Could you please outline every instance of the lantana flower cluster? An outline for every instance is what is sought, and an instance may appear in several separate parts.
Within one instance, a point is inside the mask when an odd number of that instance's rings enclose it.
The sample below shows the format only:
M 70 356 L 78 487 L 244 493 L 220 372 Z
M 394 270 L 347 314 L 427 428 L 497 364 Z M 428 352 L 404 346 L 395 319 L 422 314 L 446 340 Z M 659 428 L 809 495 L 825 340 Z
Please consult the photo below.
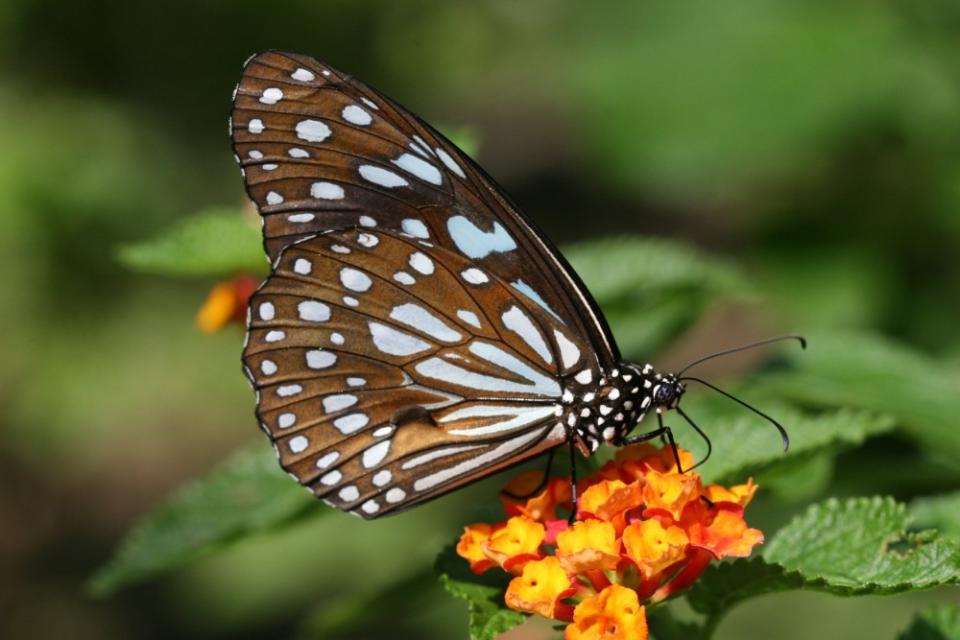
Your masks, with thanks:
M 507 519 L 498 523 L 477 523 L 466 526 L 456 549 L 476 574 L 497 568 L 513 575 L 505 594 L 505 605 L 515 610 L 569 623 L 565 630 L 565 640 L 608 639 L 643 640 L 647 638 L 646 608 L 691 585 L 714 559 L 747 556 L 764 539 L 761 531 L 747 527 L 742 514 L 758 487 L 751 481 L 737 486 L 704 485 L 697 473 L 679 473 L 672 449 L 641 444 L 619 449 L 614 459 L 578 484 L 578 510 L 571 525 L 561 514 L 572 509 L 570 478 L 551 478 L 542 491 L 524 500 L 502 497 Z M 504 487 L 511 495 L 527 495 L 543 481 L 541 472 L 522 473 Z M 681 468 L 691 468 L 695 462 L 689 452 L 680 450 Z

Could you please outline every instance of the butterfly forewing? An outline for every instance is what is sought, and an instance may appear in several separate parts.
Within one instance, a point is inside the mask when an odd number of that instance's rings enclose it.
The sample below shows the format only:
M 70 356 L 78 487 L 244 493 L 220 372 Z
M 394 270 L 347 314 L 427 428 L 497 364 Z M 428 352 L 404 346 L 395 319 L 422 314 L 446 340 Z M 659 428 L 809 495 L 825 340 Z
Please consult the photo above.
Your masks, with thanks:
M 233 146 L 244 173 L 248 192 L 264 218 L 265 247 L 272 260 L 295 241 L 319 232 L 361 226 L 386 230 L 429 241 L 468 259 L 513 290 L 547 310 L 574 336 L 591 345 L 589 355 L 607 369 L 619 361 L 616 346 L 592 298 L 563 259 L 482 170 L 438 132 L 375 90 L 309 57 L 270 51 L 249 59 L 238 87 L 232 117 Z
M 597 370 L 591 348 L 556 317 L 476 262 L 428 241 L 382 229 L 354 228 L 327 232 L 289 245 L 279 256 L 271 276 L 251 300 L 251 319 L 243 360 L 258 394 L 258 419 L 275 442 L 283 466 L 318 495 L 338 507 L 371 518 L 415 504 L 566 441 L 567 433 L 559 421 L 565 380 L 585 370 Z

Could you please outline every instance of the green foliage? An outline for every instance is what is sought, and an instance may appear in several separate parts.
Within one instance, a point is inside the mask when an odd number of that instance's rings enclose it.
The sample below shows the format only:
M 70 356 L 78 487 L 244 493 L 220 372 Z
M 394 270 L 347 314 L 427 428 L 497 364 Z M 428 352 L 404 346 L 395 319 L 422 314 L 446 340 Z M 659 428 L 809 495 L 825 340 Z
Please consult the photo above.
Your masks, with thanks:
M 227 276 L 242 272 L 264 273 L 267 267 L 264 256 L 260 231 L 254 220 L 237 209 L 217 208 L 204 211 L 183 220 L 153 239 L 139 243 L 122 246 L 117 253 L 120 261 L 131 269 L 148 273 L 176 276 Z
M 814 505 L 778 532 L 764 548 L 763 557 L 710 566 L 686 597 L 693 608 L 706 616 L 705 637 L 709 637 L 724 614 L 737 603 L 762 594 L 799 589 L 819 590 L 842 596 L 882 594 L 960 583 L 960 544 L 936 536 L 936 532 L 907 533 L 907 508 L 889 498 L 874 497 L 853 499 L 842 502 L 833 499 Z
M 928 609 L 917 614 L 914 618 L 909 628 L 897 636 L 897 640 L 960 640 L 960 606 L 953 604 Z
M 722 453 L 711 457 L 699 470 L 705 480 L 726 484 L 738 482 L 749 475 L 758 473 L 773 466 L 786 464 L 797 458 L 825 451 L 835 454 L 862 443 L 868 438 L 889 431 L 893 426 L 893 420 L 862 411 L 842 409 L 815 414 L 806 414 L 784 406 L 764 408 L 784 424 L 791 436 L 791 443 L 788 452 L 783 451 L 778 433 L 761 419 L 743 411 L 700 425 L 708 429 L 715 450 Z M 693 417 L 700 413 L 691 413 Z
M 875 497 L 851 499 L 843 502 L 833 499 L 813 506 L 778 532 L 764 548 L 763 555 L 767 561 L 776 563 L 789 570 L 799 571 L 808 579 L 822 579 L 828 587 L 838 593 L 863 594 L 893 593 L 910 589 L 924 589 L 939 585 L 960 582 L 960 546 L 951 541 L 939 538 L 934 530 L 907 534 L 908 516 L 906 506 L 888 498 Z
M 509 579 L 500 572 L 490 571 L 478 576 L 471 572 L 466 562 L 456 554 L 455 548 L 451 545 L 446 547 L 437 557 L 435 571 L 444 589 L 453 596 L 467 602 L 468 612 L 468 626 L 471 640 L 494 640 L 498 635 L 523 622 L 527 617 L 523 614 L 506 608 L 503 604 L 503 595 Z
M 791 358 L 792 370 L 767 374 L 758 383 L 758 387 L 768 390 L 772 395 L 818 406 L 842 406 L 857 407 L 892 416 L 914 437 L 936 454 L 960 466 L 960 440 L 956 435 L 956 416 L 960 415 L 960 394 L 956 393 L 959 378 L 957 373 L 932 360 L 889 340 L 863 333 L 818 333 L 810 336 L 810 346 L 805 352 Z
M 750 289 L 742 275 L 732 266 L 717 258 L 713 258 L 671 241 L 635 237 L 592 241 L 575 245 L 564 251 L 565 255 L 603 309 L 606 317 L 616 335 L 619 346 L 625 354 L 649 354 L 692 324 L 711 300 L 721 295 L 746 295 Z
M 277 527 L 317 507 L 316 502 L 278 467 L 275 454 L 267 446 L 259 446 L 252 450 L 237 453 L 204 478 L 184 487 L 146 515 L 130 533 L 109 563 L 99 570 L 89 583 L 90 590 L 97 595 L 108 595 L 121 588 L 182 566 L 202 555 L 233 540 Z
M 910 503 L 910 512 L 912 521 L 915 526 L 925 528 L 935 528 L 943 534 L 960 540 L 960 491 L 946 494 L 919 498 Z

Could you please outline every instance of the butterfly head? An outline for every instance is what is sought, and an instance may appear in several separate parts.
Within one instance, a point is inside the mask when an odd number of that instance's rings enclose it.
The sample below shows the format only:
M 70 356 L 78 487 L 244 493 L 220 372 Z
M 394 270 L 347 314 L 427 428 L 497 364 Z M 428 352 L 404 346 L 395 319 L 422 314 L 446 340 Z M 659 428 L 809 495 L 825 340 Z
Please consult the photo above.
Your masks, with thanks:
M 657 412 L 662 414 L 671 409 L 675 409 L 678 405 L 686 389 L 686 385 L 678 379 L 675 374 L 667 374 L 663 375 L 657 374 L 654 378 L 655 382 L 651 392 L 652 402 L 655 407 Z

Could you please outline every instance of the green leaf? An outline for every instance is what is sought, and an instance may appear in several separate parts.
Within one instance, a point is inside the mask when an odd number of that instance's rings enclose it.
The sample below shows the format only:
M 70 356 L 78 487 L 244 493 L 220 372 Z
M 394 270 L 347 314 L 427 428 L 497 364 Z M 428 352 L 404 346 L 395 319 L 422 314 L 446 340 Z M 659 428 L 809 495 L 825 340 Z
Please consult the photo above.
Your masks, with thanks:
M 748 475 L 758 473 L 772 466 L 785 463 L 823 451 L 834 453 L 857 446 L 869 438 L 891 430 L 894 424 L 892 419 L 857 410 L 841 410 L 810 415 L 782 406 L 764 407 L 765 411 L 775 416 L 784 425 L 791 437 L 789 451 L 783 452 L 779 434 L 767 423 L 745 411 L 708 421 L 700 420 L 696 407 L 687 408 L 688 414 L 709 432 L 715 451 L 722 451 L 723 455 L 712 456 L 699 470 L 703 478 L 711 482 L 727 483 L 740 482 Z
M 125 245 L 118 249 L 118 259 L 131 269 L 148 273 L 176 276 L 227 276 L 242 272 L 265 273 L 268 266 L 264 256 L 259 226 L 254 219 L 237 209 L 225 208 L 207 210 L 178 222 L 155 238 L 140 243 Z
M 282 472 L 272 451 L 265 446 L 237 453 L 204 478 L 187 485 L 144 516 L 138 526 L 129 533 L 111 560 L 94 575 L 89 584 L 90 589 L 96 596 L 108 595 L 123 587 L 184 565 L 202 554 L 243 536 L 273 528 L 290 521 L 311 509 L 317 504 L 307 493 Z
M 918 498 L 911 502 L 909 508 L 912 521 L 919 528 L 933 528 L 953 538 L 960 539 L 960 491 L 936 496 Z
M 685 246 L 667 240 L 644 238 L 621 238 L 592 241 L 565 248 L 564 253 L 604 311 L 624 354 L 649 353 L 686 328 L 699 316 L 707 303 L 719 295 L 745 294 L 750 292 L 744 278 L 732 267 L 721 260 L 705 256 Z
M 438 557 L 435 566 L 435 571 L 441 584 L 448 593 L 467 602 L 468 608 L 470 639 L 475 640 L 493 640 L 500 634 L 524 622 L 528 616 L 505 607 L 503 596 L 510 577 L 495 571 L 489 571 L 479 576 L 472 573 L 466 561 L 459 557 L 452 545 L 445 548 Z
M 790 356 L 793 370 L 769 373 L 757 382 L 757 387 L 779 397 L 813 405 L 857 407 L 892 416 L 911 434 L 923 443 L 933 452 L 950 460 L 955 464 L 960 463 L 960 438 L 956 437 L 956 416 L 960 414 L 957 373 L 920 354 L 881 337 L 862 333 L 823 333 L 809 336 L 809 348 L 803 353 Z
M 905 631 L 898 635 L 898 640 L 960 640 L 960 606 L 954 604 L 930 608 L 915 615 L 910 626 Z
M 741 601 L 761 594 L 799 589 L 818 590 L 841 596 L 886 594 L 960 583 L 960 544 L 938 537 L 935 531 L 907 533 L 908 518 L 905 506 L 887 498 L 855 498 L 844 502 L 833 499 L 812 506 L 777 533 L 764 549 L 762 557 L 711 566 L 687 595 L 688 601 L 695 610 L 706 615 L 707 638 L 729 608 Z
M 938 537 L 934 530 L 907 534 L 908 516 L 906 507 L 890 498 L 875 497 L 851 499 L 844 502 L 833 499 L 813 506 L 778 532 L 762 553 L 766 560 L 800 572 L 808 579 L 823 579 L 832 589 L 851 593 L 894 593 L 907 590 L 927 588 L 960 581 L 960 545 Z

